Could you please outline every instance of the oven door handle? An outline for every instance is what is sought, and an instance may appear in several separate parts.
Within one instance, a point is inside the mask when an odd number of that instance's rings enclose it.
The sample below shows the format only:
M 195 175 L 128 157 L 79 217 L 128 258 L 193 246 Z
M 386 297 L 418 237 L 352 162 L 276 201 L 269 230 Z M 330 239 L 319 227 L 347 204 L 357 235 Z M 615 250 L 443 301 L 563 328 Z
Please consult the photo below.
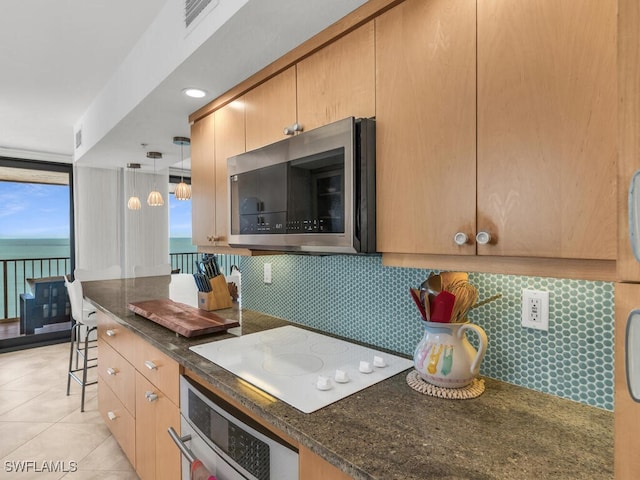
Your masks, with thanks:
M 184 443 L 191 439 L 191 435 L 187 435 L 180 437 L 173 427 L 168 427 L 168 433 L 181 452 L 184 457 L 192 464 L 196 459 L 193 453 Z

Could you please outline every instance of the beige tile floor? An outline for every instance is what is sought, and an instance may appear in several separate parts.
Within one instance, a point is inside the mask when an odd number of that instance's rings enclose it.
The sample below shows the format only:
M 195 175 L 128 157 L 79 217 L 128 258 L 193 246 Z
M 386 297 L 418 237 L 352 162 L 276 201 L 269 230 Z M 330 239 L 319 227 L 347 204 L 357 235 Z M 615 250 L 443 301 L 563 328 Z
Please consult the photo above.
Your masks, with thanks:
M 66 381 L 69 347 L 67 343 L 0 354 L 0 479 L 75 480 L 134 480 L 138 478 L 133 468 L 105 425 L 97 409 L 97 385 L 87 387 L 85 406 L 85 412 L 80 413 L 80 386 L 72 381 L 70 396 L 66 396 Z

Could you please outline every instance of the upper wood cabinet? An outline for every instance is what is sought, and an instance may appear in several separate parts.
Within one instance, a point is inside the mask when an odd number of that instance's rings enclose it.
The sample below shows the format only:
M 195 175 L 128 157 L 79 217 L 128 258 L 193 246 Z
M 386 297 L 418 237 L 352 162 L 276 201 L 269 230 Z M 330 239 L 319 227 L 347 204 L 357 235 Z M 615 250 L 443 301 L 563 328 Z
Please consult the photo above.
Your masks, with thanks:
M 192 196 L 192 243 L 199 246 L 212 245 L 215 228 L 215 211 L 214 207 L 215 197 L 215 157 L 214 134 L 214 115 L 209 115 L 194 123 L 191 127 L 191 174 Z
M 229 200 L 228 191 L 229 187 L 227 173 L 227 158 L 245 152 L 245 126 L 244 103 L 241 99 L 230 103 L 213 113 L 215 120 L 215 200 L 214 204 L 216 221 L 216 234 L 219 238 L 217 245 L 228 245 L 228 206 Z
M 375 79 L 374 24 L 372 20 L 318 51 L 244 94 L 246 114 L 246 149 L 251 150 L 287 138 L 284 129 L 298 123 L 305 132 L 350 116 L 361 117 L 375 117 Z
M 378 251 L 385 252 L 451 254 L 475 254 L 473 245 L 458 247 L 453 241 L 455 232 L 475 232 L 475 133 L 476 71 L 475 0 L 408 0 L 376 18 L 376 55 L 377 243 Z
M 478 254 L 616 260 L 617 227 L 616 210 L 616 0 L 575 0 L 571 1 L 533 0 L 510 2 L 499 0 L 478 1 L 478 178 L 477 189 L 478 231 L 489 231 L 494 240 L 486 245 L 478 245 Z
M 227 217 L 228 191 L 226 159 L 245 151 L 245 132 L 244 103 L 241 99 L 230 103 L 193 124 L 191 129 L 192 143 L 191 157 L 192 171 L 192 233 L 193 243 L 199 246 L 228 247 Z
M 640 132 L 640 83 L 638 79 L 640 75 L 640 20 L 640 3 L 636 0 L 619 0 L 617 4 L 618 10 L 618 46 L 617 71 L 619 94 L 618 117 L 618 242 L 617 277 L 619 281 L 640 281 L 640 263 L 634 257 L 630 240 L 628 198 L 630 182 L 634 172 L 640 168 L 640 142 L 638 136 Z M 640 476 L 640 466 L 635 470 L 635 476 Z M 640 463 L 640 458 L 636 458 L 636 463 Z M 616 399 L 616 412 L 619 407 Z M 633 477 L 630 473 L 627 478 Z
M 244 95 L 246 134 L 246 150 L 252 150 L 285 138 L 284 128 L 296 123 L 296 78 L 295 65 L 249 91 Z
M 466 254 L 612 260 L 616 258 L 616 120 L 616 11 L 615 0 L 576 0 L 572 1 L 528 0 L 523 2 L 477 1 L 477 42 L 475 0 L 408 0 L 379 17 L 376 25 L 378 157 L 378 246 L 382 252 L 433 254 Z M 488 244 L 479 244 L 474 237 L 481 231 L 491 236 Z M 459 247 L 454 241 L 455 233 L 463 233 L 469 240 Z
M 337 121 L 350 116 L 367 118 L 375 116 L 375 62 L 374 39 L 374 22 L 371 21 L 303 60 L 297 64 L 297 120 L 306 131 Z

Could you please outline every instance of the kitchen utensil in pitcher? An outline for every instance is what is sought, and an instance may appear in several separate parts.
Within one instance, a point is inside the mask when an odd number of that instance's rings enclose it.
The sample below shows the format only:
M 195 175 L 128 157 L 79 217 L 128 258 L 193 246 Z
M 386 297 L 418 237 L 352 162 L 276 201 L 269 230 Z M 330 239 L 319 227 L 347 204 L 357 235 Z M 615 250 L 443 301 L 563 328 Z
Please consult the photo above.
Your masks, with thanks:
M 426 310 L 425 306 L 420 300 L 420 292 L 419 290 L 414 288 L 410 288 L 410 293 L 413 299 L 421 314 L 423 320 L 427 321 L 429 319 Z

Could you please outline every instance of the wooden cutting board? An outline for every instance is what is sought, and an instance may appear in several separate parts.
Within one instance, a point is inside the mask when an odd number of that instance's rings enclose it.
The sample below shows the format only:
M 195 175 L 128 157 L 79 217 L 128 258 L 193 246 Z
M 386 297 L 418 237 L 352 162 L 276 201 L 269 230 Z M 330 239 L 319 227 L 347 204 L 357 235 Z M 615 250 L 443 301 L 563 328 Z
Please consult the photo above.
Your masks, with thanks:
M 128 308 L 135 313 L 186 337 L 191 337 L 226 330 L 240 325 L 238 321 L 223 318 L 213 312 L 207 311 L 168 299 L 156 299 L 145 301 L 129 303 Z

